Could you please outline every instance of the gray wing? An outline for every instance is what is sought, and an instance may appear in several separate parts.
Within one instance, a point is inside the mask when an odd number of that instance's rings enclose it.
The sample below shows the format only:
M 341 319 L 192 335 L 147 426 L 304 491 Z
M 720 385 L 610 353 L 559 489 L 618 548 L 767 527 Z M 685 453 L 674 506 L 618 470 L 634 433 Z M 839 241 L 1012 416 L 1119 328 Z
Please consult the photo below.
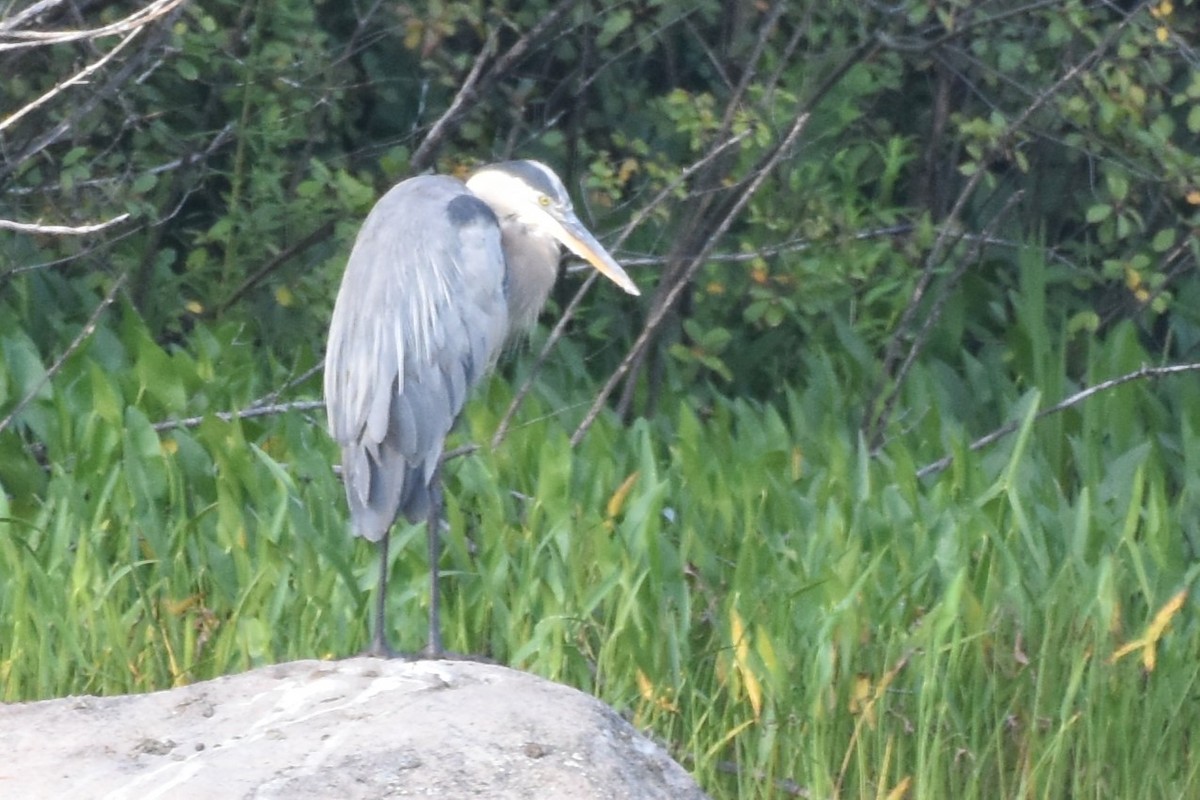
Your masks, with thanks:
M 355 533 L 377 542 L 401 512 L 415 522 L 428 513 L 431 479 L 441 455 L 445 438 L 465 402 L 468 391 L 494 363 L 508 327 L 504 296 L 505 266 L 498 224 L 492 211 L 455 179 L 427 175 L 402 182 L 381 198 L 366 219 L 351 254 L 333 312 L 325 362 L 324 385 L 330 431 L 342 449 L 343 477 Z

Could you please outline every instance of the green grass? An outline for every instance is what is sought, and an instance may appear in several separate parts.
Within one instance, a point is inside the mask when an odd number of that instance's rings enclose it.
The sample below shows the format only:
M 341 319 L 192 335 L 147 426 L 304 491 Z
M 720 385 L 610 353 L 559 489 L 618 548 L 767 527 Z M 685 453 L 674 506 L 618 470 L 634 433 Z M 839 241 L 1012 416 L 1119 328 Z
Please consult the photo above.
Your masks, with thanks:
M 605 417 L 574 452 L 566 442 L 580 410 L 544 388 L 524 407 L 518 426 L 499 450 L 485 449 L 448 466 L 448 515 L 451 523 L 443 566 L 445 644 L 596 693 L 667 745 L 714 797 L 1184 798 L 1200 791 L 1200 762 L 1190 756 L 1190 738 L 1200 728 L 1200 639 L 1190 598 L 1148 646 L 1114 660 L 1114 652 L 1147 633 L 1157 613 L 1197 576 L 1188 536 L 1194 536 L 1200 506 L 1200 413 L 1188 380 L 1123 388 L 1034 426 L 1031 414 L 1049 401 L 1003 374 L 984 353 L 976 367 L 918 366 L 907 385 L 905 406 L 922 412 L 901 421 L 880 458 L 870 459 L 853 426 L 859 413 L 843 385 L 849 380 L 818 354 L 808 357 L 810 382 L 769 406 L 719 400 L 701 409 L 683 399 L 653 421 L 622 428 Z M 0 437 L 0 696 L 6 701 L 152 690 L 295 658 L 340 658 L 365 646 L 375 550 L 347 537 L 333 450 L 319 418 L 300 414 L 230 424 L 211 417 L 198 428 L 156 433 L 149 421 L 243 402 L 270 387 L 232 333 L 203 334 L 191 354 L 165 355 L 132 326 L 80 353 L 22 418 L 29 438 L 45 443 L 44 472 L 11 431 Z M 392 566 L 393 639 L 405 649 L 423 645 L 427 570 L 421 529 L 398 528 Z M 510 396 L 507 384 L 494 380 L 474 401 L 457 438 L 486 442 Z M 1144 357 L 1131 333 L 1092 346 L 1087 369 L 1099 378 Z M 1008 419 L 1025 420 L 1020 433 L 981 453 L 968 453 L 968 438 Z M 915 469 L 948 451 L 958 455 L 945 473 L 919 482 Z M 589 388 L 547 375 L 550 388 L 579 402 Z M 978 419 L 953 411 L 978 398 Z M 1142 657 L 1149 649 L 1158 660 L 1148 671 Z

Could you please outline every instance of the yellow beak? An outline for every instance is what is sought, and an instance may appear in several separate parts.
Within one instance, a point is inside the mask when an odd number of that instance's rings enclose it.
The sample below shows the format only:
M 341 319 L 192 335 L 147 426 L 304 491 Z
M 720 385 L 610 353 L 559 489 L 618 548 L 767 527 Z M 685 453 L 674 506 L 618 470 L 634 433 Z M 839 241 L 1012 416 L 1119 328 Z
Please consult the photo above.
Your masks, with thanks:
M 551 214 L 551 218 L 557 225 L 556 238 L 573 253 L 589 263 L 602 274 L 631 295 L 640 295 L 640 291 L 624 270 L 574 215 L 568 212 L 561 217 Z

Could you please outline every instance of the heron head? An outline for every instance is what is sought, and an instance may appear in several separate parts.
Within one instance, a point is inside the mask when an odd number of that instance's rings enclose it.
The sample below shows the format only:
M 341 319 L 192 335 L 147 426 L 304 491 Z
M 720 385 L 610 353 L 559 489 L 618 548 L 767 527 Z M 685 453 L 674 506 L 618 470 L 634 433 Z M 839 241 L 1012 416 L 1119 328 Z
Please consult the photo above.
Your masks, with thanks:
M 601 273 L 630 294 L 639 295 L 639 290 L 623 269 L 577 218 L 563 183 L 549 167 L 537 161 L 519 160 L 486 165 L 475 172 L 467 181 L 467 188 L 486 203 L 501 217 L 512 217 L 528 228 L 551 238 L 590 264 Z

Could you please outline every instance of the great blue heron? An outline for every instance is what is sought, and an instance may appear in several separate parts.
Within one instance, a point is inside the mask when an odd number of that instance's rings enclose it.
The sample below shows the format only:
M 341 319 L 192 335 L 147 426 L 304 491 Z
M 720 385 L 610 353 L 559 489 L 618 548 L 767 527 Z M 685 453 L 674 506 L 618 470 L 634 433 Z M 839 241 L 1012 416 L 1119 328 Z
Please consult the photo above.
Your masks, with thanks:
M 401 513 L 412 523 L 426 521 L 431 577 L 427 657 L 441 656 L 438 574 L 441 458 L 445 439 L 471 390 L 493 364 L 509 334 L 533 324 L 555 280 L 562 244 L 631 294 L 640 294 L 634 282 L 577 219 L 563 183 L 551 169 L 536 161 L 522 160 L 483 166 L 464 183 L 446 176 L 421 176 L 402 181 L 379 200 L 364 222 L 350 256 L 333 311 L 325 363 L 324 388 L 330 429 L 342 452 L 342 471 L 354 534 L 379 543 L 380 572 L 371 655 L 392 655 L 384 625 L 390 527 Z

